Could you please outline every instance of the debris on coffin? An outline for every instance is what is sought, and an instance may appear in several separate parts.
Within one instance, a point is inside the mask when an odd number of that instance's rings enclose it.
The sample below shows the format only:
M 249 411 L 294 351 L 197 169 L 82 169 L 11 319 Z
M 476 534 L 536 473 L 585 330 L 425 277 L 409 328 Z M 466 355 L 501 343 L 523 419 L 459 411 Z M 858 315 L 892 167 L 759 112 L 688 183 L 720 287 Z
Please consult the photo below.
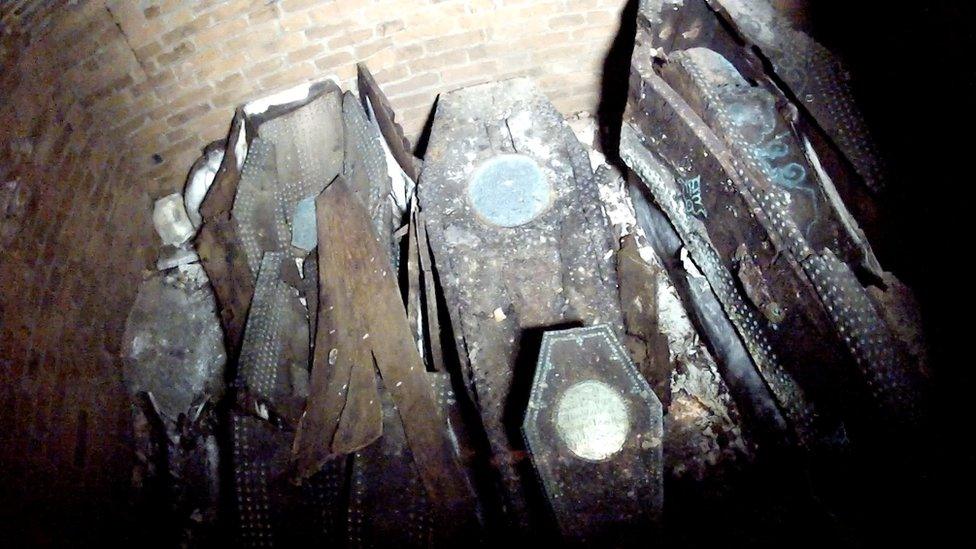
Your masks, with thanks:
M 518 431 L 528 394 L 519 395 L 519 378 L 525 391 L 535 358 L 531 334 L 545 327 L 570 324 L 620 323 L 612 265 L 613 246 L 585 150 L 553 107 L 527 80 L 518 79 L 457 90 L 439 97 L 418 192 L 434 261 L 450 319 L 466 388 L 479 409 L 491 448 L 492 461 L 499 471 L 508 527 L 523 531 L 531 529 L 526 497 L 533 487 L 526 475 L 525 453 Z
M 146 502 L 156 499 L 168 503 L 172 521 L 184 543 L 201 543 L 215 534 L 219 497 L 215 483 L 220 465 L 217 438 L 219 430 L 215 408 L 224 393 L 224 370 L 226 359 L 214 299 L 205 274 L 198 263 L 160 273 L 154 273 L 142 283 L 126 323 L 123 351 L 123 376 L 132 400 L 135 441 L 139 458 L 133 476 L 135 487 Z
M 661 404 L 644 378 L 630 361 L 610 326 L 591 326 L 544 333 L 523 427 L 528 449 L 564 538 L 572 543 L 605 546 L 629 545 L 653 533 L 663 504 L 663 453 L 664 439 Z

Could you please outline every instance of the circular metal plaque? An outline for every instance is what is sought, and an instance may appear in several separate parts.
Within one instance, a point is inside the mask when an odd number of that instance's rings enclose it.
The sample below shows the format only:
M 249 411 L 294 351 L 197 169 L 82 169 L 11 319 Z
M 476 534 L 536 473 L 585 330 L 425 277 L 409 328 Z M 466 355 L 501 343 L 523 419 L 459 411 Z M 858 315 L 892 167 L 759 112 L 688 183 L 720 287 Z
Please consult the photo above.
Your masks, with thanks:
M 527 156 L 518 154 L 497 155 L 478 167 L 471 178 L 468 187 L 469 200 L 477 213 L 483 218 L 492 224 L 504 227 L 515 227 L 530 222 L 548 208 L 551 200 L 552 189 L 537 163 Z
M 625 401 L 617 390 L 603 382 L 592 380 L 588 380 L 573 385 L 564 392 L 557 404 L 555 414 L 555 423 L 557 434 L 574 455 L 587 460 L 596 461 L 606 460 L 622 448 L 630 428 L 630 420 Z

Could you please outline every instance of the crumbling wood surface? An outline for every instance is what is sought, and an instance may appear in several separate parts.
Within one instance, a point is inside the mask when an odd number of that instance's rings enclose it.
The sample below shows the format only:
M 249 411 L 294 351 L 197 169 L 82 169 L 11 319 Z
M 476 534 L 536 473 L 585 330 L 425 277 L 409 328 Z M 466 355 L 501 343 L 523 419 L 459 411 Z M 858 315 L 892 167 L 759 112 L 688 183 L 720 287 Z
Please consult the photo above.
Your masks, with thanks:
M 657 277 L 656 271 L 642 259 L 634 235 L 629 235 L 622 240 L 621 248 L 617 258 L 620 298 L 626 333 L 624 343 L 635 363 L 641 370 L 642 374 L 648 381 L 666 409 L 671 404 L 671 379 L 674 366 L 671 361 L 667 339 L 661 332 L 659 326 L 659 315 Z
M 312 474 L 329 459 L 365 446 L 378 438 L 381 432 L 381 404 L 376 388 L 376 375 L 381 376 L 384 386 L 389 390 L 401 418 L 407 442 L 413 454 L 428 494 L 444 522 L 440 526 L 450 531 L 467 528 L 473 518 L 473 501 L 449 440 L 443 416 L 436 403 L 409 327 L 385 246 L 374 232 L 365 209 L 342 179 L 338 177 L 316 200 L 319 247 L 319 311 L 310 395 L 296 438 L 294 450 L 300 474 Z

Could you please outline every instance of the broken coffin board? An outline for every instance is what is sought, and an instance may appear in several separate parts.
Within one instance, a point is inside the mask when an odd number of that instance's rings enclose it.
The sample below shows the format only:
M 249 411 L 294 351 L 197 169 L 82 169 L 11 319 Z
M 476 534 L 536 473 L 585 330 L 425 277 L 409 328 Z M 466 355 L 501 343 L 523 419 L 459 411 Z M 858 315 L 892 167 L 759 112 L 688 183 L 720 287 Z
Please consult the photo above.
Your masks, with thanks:
M 602 325 L 544 333 L 523 430 L 532 459 L 564 538 L 575 543 L 614 547 L 649 542 L 663 505 L 663 426 L 661 402 L 632 363 L 608 326 Z
M 610 230 L 601 208 L 587 154 L 555 108 L 524 78 L 466 88 L 440 96 L 418 192 L 433 257 L 449 313 L 465 384 L 479 409 L 501 480 L 508 518 L 516 527 L 527 528 L 526 485 L 519 471 L 525 469 L 519 431 L 534 359 L 537 331 L 554 325 L 608 323 L 619 328 L 621 323 L 615 285 Z M 512 389 L 522 384 L 522 395 Z

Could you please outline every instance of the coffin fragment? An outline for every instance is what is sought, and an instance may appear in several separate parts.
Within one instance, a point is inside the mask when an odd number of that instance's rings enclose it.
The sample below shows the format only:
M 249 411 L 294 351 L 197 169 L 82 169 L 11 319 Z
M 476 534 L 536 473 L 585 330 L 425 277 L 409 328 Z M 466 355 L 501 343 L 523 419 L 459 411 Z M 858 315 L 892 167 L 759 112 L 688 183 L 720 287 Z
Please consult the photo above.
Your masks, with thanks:
M 357 67 L 357 79 L 359 95 L 362 101 L 364 109 L 376 123 L 392 155 L 405 174 L 413 181 L 417 181 L 419 174 L 418 166 L 419 162 L 417 158 L 413 156 L 409 141 L 404 135 L 402 127 L 396 122 L 395 114 L 389 102 L 365 64 L 359 63 Z
M 441 518 L 452 517 L 453 524 L 440 524 L 449 533 L 469 528 L 474 517 L 474 503 L 448 438 L 444 418 L 436 403 L 411 334 L 390 263 L 388 250 L 375 234 L 365 208 L 341 178 L 333 182 L 317 199 L 319 254 L 319 308 L 314 360 L 309 401 L 297 432 L 294 450 L 300 473 L 308 474 L 338 455 L 364 447 L 379 436 L 380 402 L 375 390 L 376 375 L 380 375 L 401 417 L 405 435 L 429 497 Z M 373 397 L 357 406 L 363 412 L 348 414 L 346 399 L 361 399 L 360 394 Z M 347 372 L 345 380 L 335 377 L 340 372 Z M 355 391 L 352 387 L 354 383 L 363 386 Z
M 192 263 L 199 261 L 199 258 L 195 251 L 191 249 L 185 245 L 178 248 L 169 245 L 163 246 L 160 250 L 156 265 L 157 270 L 161 271 Z
M 298 298 L 298 292 L 282 280 L 282 270 L 295 267 L 286 256 L 279 252 L 268 252 L 263 257 L 251 306 L 238 365 L 238 388 L 243 392 L 238 399 L 245 409 L 267 420 L 274 416 L 274 423 L 294 427 L 304 403 L 306 382 L 309 360 L 309 345 L 305 312 Z
M 314 544 L 333 545 L 341 543 L 345 526 L 341 510 L 344 504 L 344 488 L 347 471 L 345 462 L 340 460 L 327 464 L 319 473 L 296 487 L 290 475 L 291 455 L 290 450 L 291 434 L 258 417 L 234 412 L 231 417 L 234 467 L 233 473 L 237 544 L 244 547 L 293 546 L 310 543 Z
M 350 484 L 348 541 L 350 545 L 412 547 L 429 547 L 436 528 L 430 502 L 405 435 L 401 418 L 389 392 L 381 386 L 379 393 L 382 411 L 382 436 L 374 443 L 354 453 L 351 460 L 352 466 Z
M 392 235 L 401 226 L 401 214 L 391 197 L 391 183 L 386 164 L 386 159 L 382 144 L 382 137 L 376 127 L 368 121 L 359 102 L 350 92 L 343 95 L 342 113 L 345 141 L 342 174 L 350 189 L 361 203 L 366 207 L 376 235 L 390 243 L 388 257 L 392 259 L 395 269 L 399 263 L 398 246 Z
M 659 518 L 663 502 L 663 432 L 661 404 L 647 383 L 631 362 L 608 325 L 544 333 L 523 430 L 533 461 L 564 537 L 572 542 L 614 546 L 640 539 L 646 540 Z
M 234 485 L 240 542 L 247 546 L 294 543 L 298 540 L 330 539 L 329 535 L 337 535 L 336 526 L 328 522 L 339 502 L 340 489 L 331 489 L 327 478 L 341 471 L 343 463 L 335 463 L 323 468 L 318 478 L 301 487 L 293 484 L 290 450 L 293 430 L 298 421 L 306 397 L 309 346 L 306 314 L 298 299 L 298 292 L 283 281 L 282 270 L 295 267 L 287 255 L 280 252 L 267 252 L 261 260 L 238 365 L 237 398 L 231 415 L 234 470 Z M 319 498 L 309 499 L 307 492 L 322 490 Z
M 273 143 L 257 136 L 251 143 L 241 174 L 233 209 L 232 216 L 236 229 L 236 233 L 240 238 L 252 276 L 256 279 L 264 253 L 281 251 L 289 242 L 290 232 L 278 196 L 279 181 L 275 147 Z
M 463 377 L 472 401 L 477 404 L 500 476 L 507 521 L 518 530 L 529 530 L 525 481 L 518 471 L 524 470 L 522 443 L 517 434 L 527 395 L 514 396 L 511 389 L 517 378 L 527 379 L 530 368 L 518 354 L 532 347 L 530 331 L 553 325 L 607 322 L 620 327 L 620 314 L 614 286 L 611 237 L 598 197 L 587 155 L 559 113 L 527 80 L 518 79 L 466 88 L 440 96 L 418 193 L 434 260 L 450 316 Z
M 229 361 L 233 362 L 239 354 L 248 309 L 254 289 L 255 280 L 247 261 L 247 257 L 230 214 L 236 196 L 247 149 L 246 121 L 242 110 L 238 109 L 232 122 L 225 153 L 220 167 L 200 208 L 200 212 L 203 222 L 195 240 L 196 250 L 213 286 Z

